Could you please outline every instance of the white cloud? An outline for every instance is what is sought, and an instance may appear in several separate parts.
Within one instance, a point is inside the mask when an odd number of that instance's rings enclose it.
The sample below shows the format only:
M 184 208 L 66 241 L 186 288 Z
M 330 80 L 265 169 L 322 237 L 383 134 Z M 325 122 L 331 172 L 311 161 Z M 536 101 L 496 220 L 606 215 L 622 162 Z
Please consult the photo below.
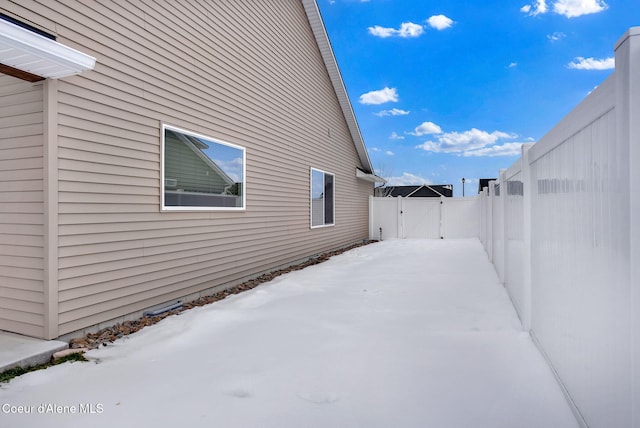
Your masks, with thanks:
M 428 151 L 438 153 L 446 153 L 463 154 L 470 151 L 482 149 L 496 144 L 501 139 L 510 139 L 518 137 L 516 135 L 499 131 L 489 132 L 473 128 L 462 133 L 456 132 L 449 132 L 438 136 L 435 141 L 427 141 L 415 147 Z
M 424 28 L 420 25 L 409 22 L 405 23 L 402 23 L 400 28 L 398 31 L 398 35 L 405 38 L 412 37 L 418 37 L 424 32 Z
M 439 30 L 443 30 L 451 27 L 453 23 L 453 20 L 444 15 L 435 15 L 427 19 L 427 23 L 433 28 Z
M 376 25 L 377 26 L 369 27 L 368 30 L 369 34 L 373 35 L 377 37 L 385 38 L 390 37 L 396 34 L 397 30 L 390 28 L 378 26 Z
M 523 143 L 515 142 L 510 143 L 506 143 L 502 145 L 496 145 L 475 150 L 465 151 L 463 154 L 464 157 L 485 157 L 508 156 L 519 156 L 521 153 L 521 147 Z
M 419 37 L 424 33 L 426 26 L 425 26 L 411 22 L 402 22 L 399 28 L 385 27 L 377 25 L 368 28 L 368 33 L 371 35 L 382 38 L 396 37 L 407 38 L 415 38 Z M 454 22 L 453 20 L 444 15 L 434 15 L 427 19 L 426 21 L 429 27 L 439 30 L 443 30 L 451 27 Z
M 384 151 L 384 154 L 388 156 L 394 156 L 395 154 L 395 153 L 389 150 L 385 150 L 387 151 Z M 383 150 L 377 147 L 372 147 L 371 150 L 373 152 L 382 152 Z
M 405 137 L 400 135 L 393 131 L 389 138 L 393 140 L 401 140 L 405 139 Z
M 589 95 L 598 88 L 599 85 L 597 85 L 593 87 L 593 89 L 587 92 L 587 95 Z
M 431 180 L 406 172 L 402 172 L 404 173 L 400 176 L 394 177 L 387 177 L 387 186 L 400 186 L 411 185 L 434 184 Z
M 602 0 L 559 0 L 554 3 L 553 9 L 555 13 L 571 18 L 589 14 L 601 12 L 607 9 L 608 5 Z
M 394 109 L 387 110 L 383 110 L 377 113 L 373 113 L 377 116 L 383 117 L 386 116 L 401 116 L 410 114 L 410 111 L 400 110 L 402 109 L 392 108 Z
M 518 63 L 517 65 L 517 62 L 513 62 L 511 63 L 506 67 L 509 68 L 513 68 L 517 67 Z
M 377 37 L 386 38 L 394 36 L 405 38 L 413 38 L 418 37 L 423 34 L 425 28 L 421 25 L 410 22 L 403 22 L 398 30 L 393 28 L 378 26 L 378 25 L 368 28 L 368 32 L 372 35 Z
M 360 104 L 375 105 L 383 104 L 389 102 L 398 102 L 398 97 L 396 88 L 390 88 L 386 87 L 380 90 L 371 91 L 360 96 L 359 100 Z
M 520 11 L 529 15 L 530 16 L 535 16 L 541 14 L 547 13 L 548 9 L 546 2 L 546 0 L 536 0 L 535 4 L 530 5 L 526 5 L 521 8 Z
M 213 162 L 221 168 L 230 178 L 236 182 L 240 182 L 242 179 L 243 161 L 242 157 L 229 160 L 225 161 L 221 160 L 213 160 Z
M 432 122 L 424 122 L 416 128 L 413 132 L 408 132 L 408 134 L 417 136 L 421 136 L 431 134 L 441 134 L 442 130 L 440 126 Z
M 552 3 L 552 11 L 557 14 L 562 15 L 568 18 L 574 18 L 584 15 L 602 12 L 608 8 L 608 5 L 602 0 L 557 0 Z M 520 8 L 520 11 L 529 15 L 530 16 L 535 16 L 549 12 L 549 8 L 545 0 L 535 0 L 534 4 L 528 4 Z
M 607 70 L 615 68 L 615 58 L 611 57 L 603 59 L 586 58 L 582 57 L 577 57 L 573 61 L 566 66 L 571 69 L 588 70 Z
M 554 32 L 553 34 L 547 35 L 547 39 L 551 41 L 551 42 L 555 42 L 560 40 L 566 37 L 566 34 L 562 32 Z

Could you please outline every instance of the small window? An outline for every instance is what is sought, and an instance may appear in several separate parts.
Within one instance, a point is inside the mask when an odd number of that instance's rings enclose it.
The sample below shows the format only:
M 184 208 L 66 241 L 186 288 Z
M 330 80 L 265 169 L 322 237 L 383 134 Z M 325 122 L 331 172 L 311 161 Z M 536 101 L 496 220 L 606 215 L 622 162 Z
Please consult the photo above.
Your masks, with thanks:
M 163 125 L 162 144 L 162 210 L 245 210 L 245 149 L 228 143 L 194 133 Z
M 312 168 L 311 171 L 311 227 L 321 227 L 334 225 L 334 175 L 323 171 Z

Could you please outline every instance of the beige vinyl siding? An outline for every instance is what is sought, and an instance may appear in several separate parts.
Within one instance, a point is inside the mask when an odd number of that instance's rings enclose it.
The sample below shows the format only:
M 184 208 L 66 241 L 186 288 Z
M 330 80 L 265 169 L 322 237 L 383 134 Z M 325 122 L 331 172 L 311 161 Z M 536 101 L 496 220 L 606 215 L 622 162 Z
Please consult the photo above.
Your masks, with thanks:
M 228 285 L 288 263 L 368 237 L 368 197 L 374 186 L 355 178 L 355 168 L 361 164 L 301 3 L 297 0 L 212 2 L 191 1 L 171 2 L 139 1 L 87 2 L 63 1 L 33 5 L 39 14 L 30 18 L 45 28 L 55 21 L 58 40 L 97 58 L 96 70 L 59 81 L 59 287 L 60 335 L 216 286 Z M 246 148 L 246 212 L 160 212 L 160 132 L 163 123 Z M 310 167 L 335 173 L 335 226 L 310 229 Z M 20 6 L 13 6 L 15 15 L 21 15 Z
M 43 274 L 44 270 L 43 229 L 43 84 L 33 84 L 0 74 L 0 329 L 28 335 L 41 337 L 43 333 Z

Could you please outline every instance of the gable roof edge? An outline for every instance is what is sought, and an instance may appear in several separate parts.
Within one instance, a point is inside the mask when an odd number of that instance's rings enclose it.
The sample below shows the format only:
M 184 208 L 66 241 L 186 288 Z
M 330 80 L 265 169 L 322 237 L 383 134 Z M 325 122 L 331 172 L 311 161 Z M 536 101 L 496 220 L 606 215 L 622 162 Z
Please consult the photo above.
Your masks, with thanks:
M 373 168 L 363 139 L 350 101 L 329 40 L 316 0 L 301 0 L 317 44 L 326 67 L 335 92 L 354 143 L 363 168 L 366 172 L 373 173 Z

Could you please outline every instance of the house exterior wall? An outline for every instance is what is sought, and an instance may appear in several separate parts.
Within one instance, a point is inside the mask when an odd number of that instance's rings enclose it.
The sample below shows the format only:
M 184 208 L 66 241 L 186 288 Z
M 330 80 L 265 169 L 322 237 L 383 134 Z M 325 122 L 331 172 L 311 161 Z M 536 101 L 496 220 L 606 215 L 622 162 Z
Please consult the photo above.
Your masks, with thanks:
M 373 184 L 355 178 L 355 168 L 361 164 L 301 2 L 293 0 L 273 2 L 238 1 L 230 2 L 81 2 L 62 0 L 58 2 L 9 4 L 3 12 L 46 29 L 55 28 L 58 41 L 98 58 L 95 70 L 58 81 L 58 116 L 59 246 L 58 250 L 59 336 L 218 286 L 224 286 L 323 251 L 342 246 L 368 237 L 368 197 L 373 191 Z M 160 137 L 163 123 L 246 148 L 246 210 L 242 212 L 160 212 Z M 310 167 L 335 174 L 336 225 L 332 227 L 310 229 Z
M 30 83 L 8 76 L 0 75 L 0 298 L 0 329 L 5 329 L 28 335 L 39 336 L 43 335 L 43 292 L 44 264 L 43 239 L 43 85 Z

